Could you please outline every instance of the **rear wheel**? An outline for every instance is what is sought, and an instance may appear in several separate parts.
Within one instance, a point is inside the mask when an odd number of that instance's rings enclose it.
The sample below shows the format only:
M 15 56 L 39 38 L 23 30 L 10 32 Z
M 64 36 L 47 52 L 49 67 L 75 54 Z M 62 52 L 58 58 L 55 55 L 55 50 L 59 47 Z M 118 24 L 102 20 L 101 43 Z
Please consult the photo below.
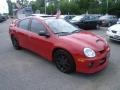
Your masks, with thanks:
M 12 44 L 13 46 L 16 50 L 20 50 L 21 48 L 17 39 L 13 36 L 11 36 Z
M 75 65 L 74 61 L 72 57 L 67 51 L 60 49 L 56 51 L 55 50 L 53 57 L 54 60 L 57 68 L 62 72 L 65 73 L 70 73 L 74 71 L 75 71 Z
M 98 29 L 100 29 L 100 25 L 98 24 L 96 25 L 96 29 L 100 30 Z
M 108 23 L 108 27 L 112 26 L 111 25 L 111 23 Z

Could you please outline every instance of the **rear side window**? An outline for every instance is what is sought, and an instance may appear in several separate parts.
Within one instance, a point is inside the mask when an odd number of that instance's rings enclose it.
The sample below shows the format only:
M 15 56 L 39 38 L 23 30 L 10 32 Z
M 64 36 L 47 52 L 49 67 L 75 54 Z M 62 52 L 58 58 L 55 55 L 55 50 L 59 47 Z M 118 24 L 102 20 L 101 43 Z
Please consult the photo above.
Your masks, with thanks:
M 21 21 L 20 21 L 18 25 L 18 27 L 23 29 L 28 30 L 29 29 L 29 25 L 30 19 L 25 19 Z
M 90 20 L 90 17 L 89 16 L 85 16 L 84 19 L 86 20 Z
M 43 24 L 39 21 L 35 19 L 33 19 L 31 23 L 31 30 L 32 32 L 39 33 L 41 31 L 46 31 L 46 29 Z

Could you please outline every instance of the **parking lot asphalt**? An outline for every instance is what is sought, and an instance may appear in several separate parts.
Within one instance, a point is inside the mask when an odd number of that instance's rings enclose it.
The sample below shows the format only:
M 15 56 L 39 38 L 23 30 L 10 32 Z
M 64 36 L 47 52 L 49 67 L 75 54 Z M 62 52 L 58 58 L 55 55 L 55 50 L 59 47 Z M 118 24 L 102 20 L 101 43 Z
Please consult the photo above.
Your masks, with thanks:
M 22 50 L 18 51 L 13 48 L 9 37 L 8 30 L 9 22 L 10 24 L 11 20 L 8 20 L 0 24 L 0 90 L 120 90 L 120 43 L 111 41 L 106 38 L 105 31 L 106 33 L 107 28 L 100 28 L 100 30 L 90 30 L 88 31 L 93 32 L 105 37 L 110 45 L 111 49 L 111 54 L 108 67 L 104 70 L 98 73 L 94 74 L 89 74 L 91 75 L 79 73 L 65 74 L 61 72 L 58 70 L 57 69 L 54 64 L 27 50 Z

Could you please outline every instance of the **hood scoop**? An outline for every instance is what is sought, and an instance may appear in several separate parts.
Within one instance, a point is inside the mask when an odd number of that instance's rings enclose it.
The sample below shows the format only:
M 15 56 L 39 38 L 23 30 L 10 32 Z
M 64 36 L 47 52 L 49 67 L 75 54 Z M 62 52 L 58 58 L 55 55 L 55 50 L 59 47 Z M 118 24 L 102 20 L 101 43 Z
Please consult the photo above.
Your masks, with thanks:
M 98 40 L 97 38 L 96 43 L 98 47 L 98 50 L 99 52 L 104 51 L 105 47 L 105 44 L 103 40 L 99 39 Z

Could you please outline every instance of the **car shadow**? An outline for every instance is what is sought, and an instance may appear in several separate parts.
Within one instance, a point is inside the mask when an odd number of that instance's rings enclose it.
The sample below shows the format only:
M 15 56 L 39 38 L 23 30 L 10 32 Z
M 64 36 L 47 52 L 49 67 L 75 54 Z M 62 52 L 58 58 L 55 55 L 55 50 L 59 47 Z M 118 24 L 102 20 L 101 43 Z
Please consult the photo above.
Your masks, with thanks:
M 55 71 L 57 75 L 58 74 L 67 77 L 65 76 L 75 79 L 81 79 L 93 81 L 97 82 L 98 81 L 101 79 L 103 80 L 106 79 L 108 80 L 109 79 L 105 77 L 107 77 L 112 78 L 117 72 L 116 68 L 118 67 L 112 62 L 110 62 L 108 66 L 103 70 L 96 73 L 91 74 L 81 73 L 76 72 L 70 73 L 69 74 L 63 73 L 58 70 L 53 62 L 51 62 L 47 59 L 31 51 L 26 49 L 22 49 L 22 52 L 26 53 L 36 58 L 37 62 L 40 62 L 44 63 L 46 68 L 46 65 L 50 65 L 47 67 L 53 67 L 51 68 L 55 70 L 54 73 Z M 38 63 L 40 64 L 42 63 Z M 39 60 L 41 61 L 38 61 Z
M 36 53 L 24 48 L 20 49 L 24 52 L 29 54 L 33 56 L 41 59 L 42 60 L 49 62 L 52 62 L 47 59 Z
M 116 45 L 120 45 L 120 41 L 117 41 L 109 39 L 108 42 L 118 44 Z

